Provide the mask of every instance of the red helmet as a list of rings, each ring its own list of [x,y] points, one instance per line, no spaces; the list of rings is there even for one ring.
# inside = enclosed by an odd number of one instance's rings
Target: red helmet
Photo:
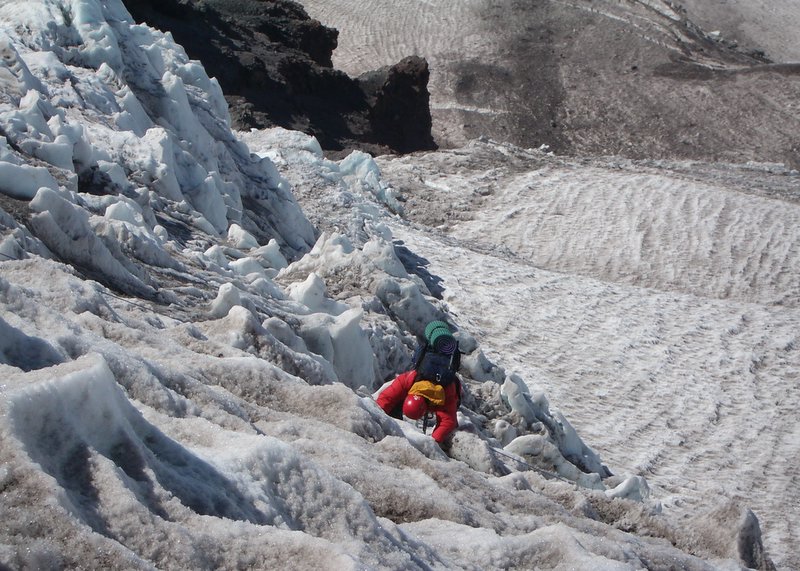
[[[405,400],[403,407],[403,413],[406,417],[417,420],[423,417],[427,411],[427,402],[425,398],[419,395],[413,394],[409,394]]]

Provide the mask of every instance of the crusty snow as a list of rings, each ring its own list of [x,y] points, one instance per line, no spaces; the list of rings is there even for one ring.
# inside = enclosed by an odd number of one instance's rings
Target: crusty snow
[[[488,356],[543,389],[607,462],[645,476],[665,506],[688,515],[700,505],[721,496],[764,506],[759,512],[772,553],[797,554],[798,479],[792,466],[800,459],[800,429],[794,420],[798,404],[798,288],[800,284],[800,237],[797,233],[800,206],[796,201],[750,194],[726,184],[694,181],[667,166],[656,168],[619,161],[590,166],[553,158],[527,173],[508,172],[510,160],[497,153],[493,159],[492,190],[470,214],[472,219],[453,224],[446,233],[420,235],[398,226],[394,234],[444,275],[445,299],[452,310],[477,336]],[[428,161],[386,160],[385,180],[412,167],[418,179],[435,181],[441,194],[441,158]],[[790,176],[799,187],[797,172],[725,165],[718,169],[741,183],[755,178],[768,185],[772,178]],[[460,169],[459,175],[468,188],[486,188],[486,163]]]
[[[283,130],[233,133],[220,87],[165,34],[134,23],[119,0],[0,1],[0,566],[15,569],[689,569],[798,568],[798,369],[798,173],[777,164],[724,165],[565,158],[485,140],[458,149],[397,158],[353,154],[339,162],[325,159],[314,138]],[[445,452],[414,423],[391,419],[372,400],[382,384],[407,367],[416,337],[432,319],[447,319],[459,330],[465,391],[454,440]]]

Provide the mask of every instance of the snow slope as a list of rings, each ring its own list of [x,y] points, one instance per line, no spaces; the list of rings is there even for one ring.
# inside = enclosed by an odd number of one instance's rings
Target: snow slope
[[[796,30],[800,23],[800,12],[793,1],[777,2],[762,0],[737,0],[729,1],[683,0],[680,4],[686,8],[691,18],[710,31],[718,31],[724,37],[748,46],[763,49],[772,60],[782,62],[800,62],[800,46],[798,46]]]
[[[677,165],[645,173],[591,161],[582,164],[493,143],[475,143],[461,150],[377,161],[359,152],[337,162],[326,160],[314,138],[280,130],[234,134],[218,85],[165,34],[134,23],[118,0],[0,2],[0,459],[0,565],[14,569],[229,569],[286,567],[301,569],[771,569],[796,567],[796,485],[786,468],[796,464],[796,390],[796,309],[774,304],[788,276],[771,289],[761,285],[783,274],[769,270],[772,260],[795,260],[776,240],[759,241],[764,268],[753,267],[727,298],[710,295],[691,269],[674,268],[675,288],[660,265],[679,257],[677,236],[650,255],[652,284],[620,277],[625,243],[604,242],[606,263],[592,264],[583,237],[558,226],[572,255],[550,270],[561,243],[536,236],[551,253],[536,261],[520,241],[484,239],[499,224],[510,226],[504,187],[523,193],[537,176],[554,188],[566,173],[587,170],[572,189],[591,187],[605,217],[585,217],[586,203],[560,198],[591,237],[610,219],[630,234],[612,194],[629,183],[631,211],[662,227],[680,193],[695,192],[707,201],[743,201],[748,226],[772,216],[774,235],[793,219],[792,203],[770,207],[798,178],[793,172],[723,170],[724,179],[765,182],[760,194],[714,195],[707,184],[689,184],[683,171],[702,174],[704,166]],[[444,451],[415,424],[384,415],[371,398],[384,382],[407,367],[417,336],[432,319],[447,319],[459,330],[465,391],[456,435]],[[656,189],[661,199],[649,214],[642,204]],[[633,191],[647,179],[646,197]]]
[[[796,65],[767,65],[753,50],[784,46],[788,55],[796,46],[796,26],[800,13],[797,2],[692,2],[703,14],[701,22],[691,19],[698,12],[682,10],[679,3],[662,0],[549,0],[539,2],[407,0],[305,0],[308,14],[340,32],[333,64],[353,76],[397,60],[404,54],[416,54],[428,59],[434,138],[441,147],[457,147],[482,136],[524,147],[547,145],[562,154],[618,155],[634,158],[678,158],[725,162],[774,161],[800,163],[796,138],[800,67]],[[738,50],[732,49],[727,27],[718,22],[759,27]],[[777,53],[776,62],[798,61]]]
[[[769,165],[704,167],[726,177],[726,184],[688,179],[680,165],[655,167],[621,161],[586,162],[544,157],[542,153],[475,143],[473,153],[459,151],[409,159],[381,159],[384,179],[413,196],[425,195],[436,204],[409,206],[409,213],[454,208],[466,219],[442,225],[443,234],[419,235],[396,226],[395,235],[442,272],[448,305],[477,335],[490,358],[519,373],[557,402],[579,432],[615,465],[645,476],[669,508],[690,515],[698,506],[721,497],[747,499],[766,526],[770,553],[782,553],[788,568],[797,566],[798,478],[793,467],[800,459],[800,435],[796,421],[799,402],[798,309],[798,173]],[[754,181],[781,194],[769,197],[757,195]],[[781,178],[790,188],[769,182]]]

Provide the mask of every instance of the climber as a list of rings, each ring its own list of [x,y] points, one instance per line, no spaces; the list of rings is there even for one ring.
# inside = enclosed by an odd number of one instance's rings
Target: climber
[[[430,413],[436,416],[436,423],[431,436],[441,447],[458,426],[457,412],[461,396],[461,382],[457,374],[460,363],[460,354],[457,341],[453,336],[450,327],[442,321],[433,321],[425,329],[425,340],[416,351],[413,369],[400,374],[377,396],[377,404],[388,414],[396,418],[408,417],[413,420],[418,420]]]

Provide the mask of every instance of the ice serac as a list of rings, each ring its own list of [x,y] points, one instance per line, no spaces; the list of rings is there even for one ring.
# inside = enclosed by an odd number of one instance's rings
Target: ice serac
[[[1,44],[0,82],[3,88],[0,106],[0,192],[11,200],[32,201],[31,230],[46,247],[117,290],[152,297],[156,285],[140,263],[179,267],[165,259],[155,241],[173,239],[182,224],[213,236],[224,236],[232,225],[247,231],[256,247],[274,241],[289,259],[306,251],[315,241],[314,230],[271,161],[253,155],[231,132],[229,109],[219,85],[170,38],[151,28],[135,24],[122,3],[73,2],[70,6],[47,2],[4,3],[4,13],[10,17],[24,9],[26,27],[9,26]],[[78,260],[66,237],[91,241]],[[130,216],[119,218],[123,202],[141,221],[132,225]],[[159,222],[171,218],[180,222],[168,232]],[[58,204],[59,220],[49,205]]]
[[[776,567],[766,553],[764,547],[758,518],[752,511],[732,501],[727,501],[709,513],[697,517],[695,522],[699,531],[700,541],[707,545],[714,546],[720,553],[733,558],[737,558],[749,568],[761,571],[775,571]]]
[[[435,145],[431,133],[427,62],[420,57],[409,57],[376,73],[383,79],[377,82],[351,78],[331,65],[332,54],[337,45],[338,32],[309,17],[301,5],[287,0],[212,0],[200,3],[183,0],[127,0],[128,9],[137,20],[171,33],[193,59],[200,60],[210,75],[219,81],[230,107],[234,126],[242,130],[278,126],[306,132],[315,136],[324,149],[332,152],[360,149],[379,154],[434,149]]]

